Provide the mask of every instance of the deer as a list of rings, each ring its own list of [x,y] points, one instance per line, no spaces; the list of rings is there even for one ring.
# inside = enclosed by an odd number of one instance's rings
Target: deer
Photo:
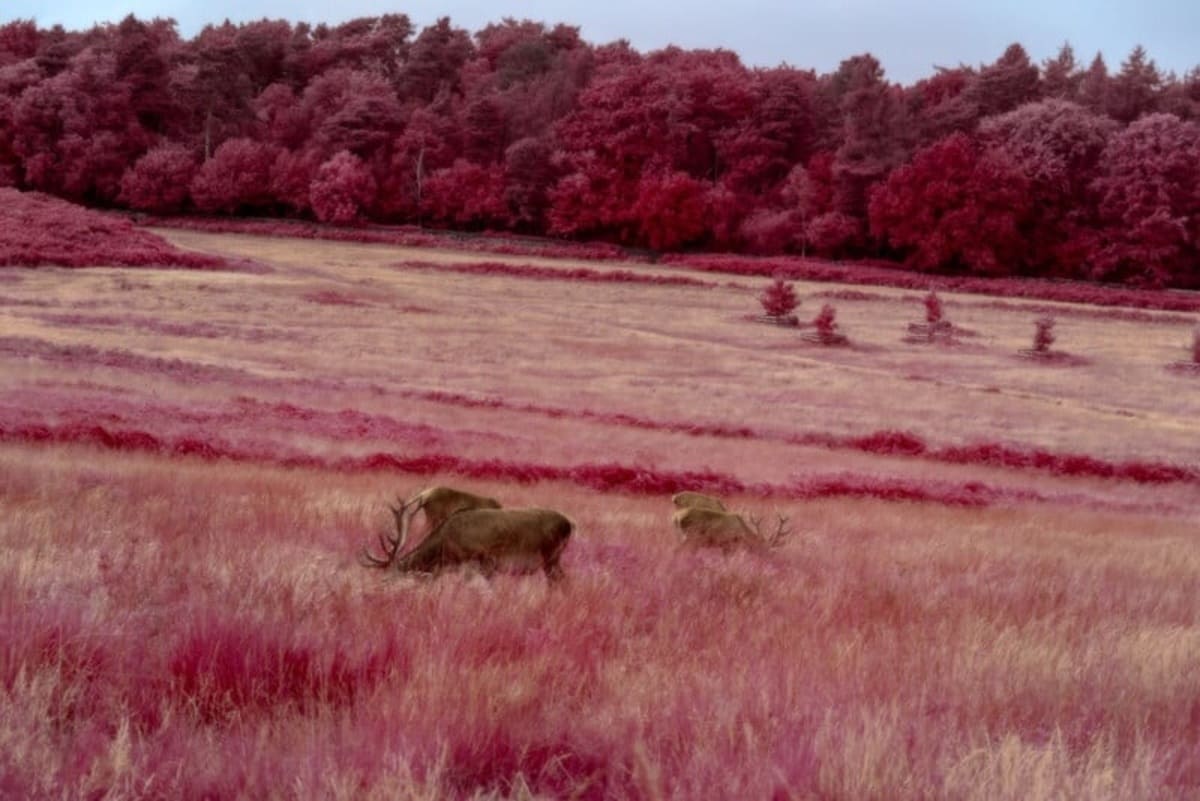
[[[446,517],[411,552],[402,553],[407,536],[406,508],[403,504],[390,507],[397,531],[395,538],[380,537],[384,550],[384,558],[373,557],[364,550],[365,565],[382,568],[393,566],[401,573],[435,574],[444,569],[465,564],[473,564],[486,576],[491,576],[501,565],[526,571],[540,566],[549,580],[556,581],[563,576],[559,560],[574,529],[574,522],[557,511],[539,508],[474,508],[454,512]]]
[[[683,546],[716,547],[728,550],[738,546],[748,546],[756,548],[778,548],[791,533],[786,516],[778,515],[778,527],[772,534],[762,532],[760,519],[751,517],[749,522],[740,515],[715,509],[694,506],[679,509],[673,514],[672,521],[674,526],[680,533]]]
[[[432,532],[451,516],[461,511],[476,509],[499,509],[502,505],[495,499],[444,486],[434,486],[421,491],[407,500],[401,500],[398,508],[389,507],[397,517],[397,534],[395,538],[380,534],[380,544],[386,556],[383,560],[373,557],[364,549],[361,555],[363,563],[368,566],[386,567],[393,561],[402,541],[406,539],[411,522],[418,512],[424,511],[427,532]]]
[[[682,491],[672,496],[672,503],[678,509],[695,508],[723,512],[727,511],[722,502],[717,498],[694,491]]]

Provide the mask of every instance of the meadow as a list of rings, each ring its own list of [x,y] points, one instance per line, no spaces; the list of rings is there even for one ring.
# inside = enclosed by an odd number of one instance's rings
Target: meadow
[[[159,229],[172,245],[203,257],[204,270],[123,267],[11,269],[0,273],[0,797],[43,798],[1191,799],[1200,793],[1200,379],[1166,366],[1189,357],[1196,316],[1187,293],[1135,308],[942,291],[947,318],[973,334],[950,346],[904,343],[906,325],[923,319],[923,288],[795,281],[803,321],[831,302],[850,345],[831,349],[805,342],[796,329],[756,322],[763,279],[750,271],[535,254]],[[386,503],[437,482],[568,513],[577,523],[558,586],[537,575],[406,577],[362,568],[356,553],[390,524]],[[717,492],[738,511],[788,516],[795,533],[773,552],[681,550],[670,524],[670,494],[683,488]],[[1037,316],[1054,314],[1061,362],[1025,359]]]

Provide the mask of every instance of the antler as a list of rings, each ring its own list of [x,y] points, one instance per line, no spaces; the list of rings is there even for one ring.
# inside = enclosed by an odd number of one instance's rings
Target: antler
[[[406,518],[404,513],[416,502],[416,498],[406,501],[397,498],[400,504],[399,508],[389,504],[388,508],[394,517],[397,533],[393,538],[382,533],[378,535],[381,548],[384,554],[384,558],[377,557],[370,554],[364,547],[360,555],[363,566],[385,568],[391,565],[402,548],[407,538],[408,523],[415,511]]]
[[[793,532],[787,525],[789,517],[777,513],[778,522],[778,526],[776,530],[773,534],[769,535],[764,534],[761,529],[761,518],[750,516],[750,524],[761,543],[769,548],[773,548],[781,546],[786,538]]]
[[[778,522],[777,530],[768,538],[766,538],[766,544],[770,547],[778,547],[782,545],[784,541],[792,532],[791,528],[787,527],[788,517],[781,514],[777,514]]]

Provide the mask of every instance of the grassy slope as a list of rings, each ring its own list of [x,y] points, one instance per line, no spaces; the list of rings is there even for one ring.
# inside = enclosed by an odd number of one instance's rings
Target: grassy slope
[[[1195,381],[1161,369],[1187,346],[1190,320],[1165,313],[1130,319],[1063,306],[1058,343],[1091,363],[1069,368],[1033,365],[1014,354],[1031,339],[1033,312],[965,296],[945,296],[949,318],[981,334],[950,351],[901,344],[905,324],[921,317],[920,295],[887,289],[836,304],[853,349],[802,346],[794,332],[744,321],[754,302],[747,289],[560,282],[395,267],[413,253],[387,248],[178,233],[178,242],[274,266],[266,275],[107,270],[26,272],[0,281],[0,426],[14,435],[0,450],[0,795],[148,797],[562,797],[694,798],[1192,798],[1200,789],[1200,611],[1196,484],[1150,483],[788,442],[794,435],[909,430],[936,448],[997,441],[1118,461],[1197,464]],[[535,578],[401,580],[363,571],[353,552],[385,523],[383,500],[435,480],[463,483],[509,503],[558,506],[579,522],[561,593]],[[549,468],[620,464],[651,480],[697,469],[784,489],[768,498],[734,494],[732,504],[753,513],[790,512],[798,534],[770,557],[677,552],[664,496],[633,482],[604,493],[572,481],[525,482],[508,467]],[[986,508],[790,494],[786,488],[848,475],[866,486],[997,487],[1009,493]],[[487,466],[474,477],[338,470],[339,460],[371,454],[465,457]],[[138,451],[136,434],[254,456],[208,460]],[[755,428],[751,437],[641,425],[648,420]],[[95,427],[132,436],[133,451],[68,443],[97,441]],[[63,446],[29,442],[34,426],[62,433]],[[271,465],[300,455],[311,468]],[[802,298],[829,287],[800,284]]]

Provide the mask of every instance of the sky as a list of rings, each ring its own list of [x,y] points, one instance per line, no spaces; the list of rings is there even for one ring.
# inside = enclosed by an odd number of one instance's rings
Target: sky
[[[357,17],[399,12],[407,14],[419,29],[442,16],[472,32],[506,16],[554,24],[562,22],[579,27],[584,39],[596,45],[624,38],[643,53],[673,44],[685,48],[724,48],[737,52],[746,65],[767,67],[782,64],[828,72],[849,56],[869,51],[880,61],[891,80],[908,84],[932,74],[935,67],[993,63],[1010,43],[1019,42],[1038,63],[1054,55],[1067,40],[1084,67],[1099,50],[1113,72],[1139,43],[1162,70],[1182,74],[1200,64],[1200,0],[806,0],[744,0],[734,3],[706,3],[701,0],[528,0],[506,4],[492,0],[409,0],[342,0],[334,5],[324,0],[3,0],[0,5],[0,22],[32,18],[42,27],[60,24],[69,29],[84,29],[96,22],[116,22],[131,12],[139,18],[172,17],[184,37],[193,37],[205,24],[270,18],[336,23]]]

